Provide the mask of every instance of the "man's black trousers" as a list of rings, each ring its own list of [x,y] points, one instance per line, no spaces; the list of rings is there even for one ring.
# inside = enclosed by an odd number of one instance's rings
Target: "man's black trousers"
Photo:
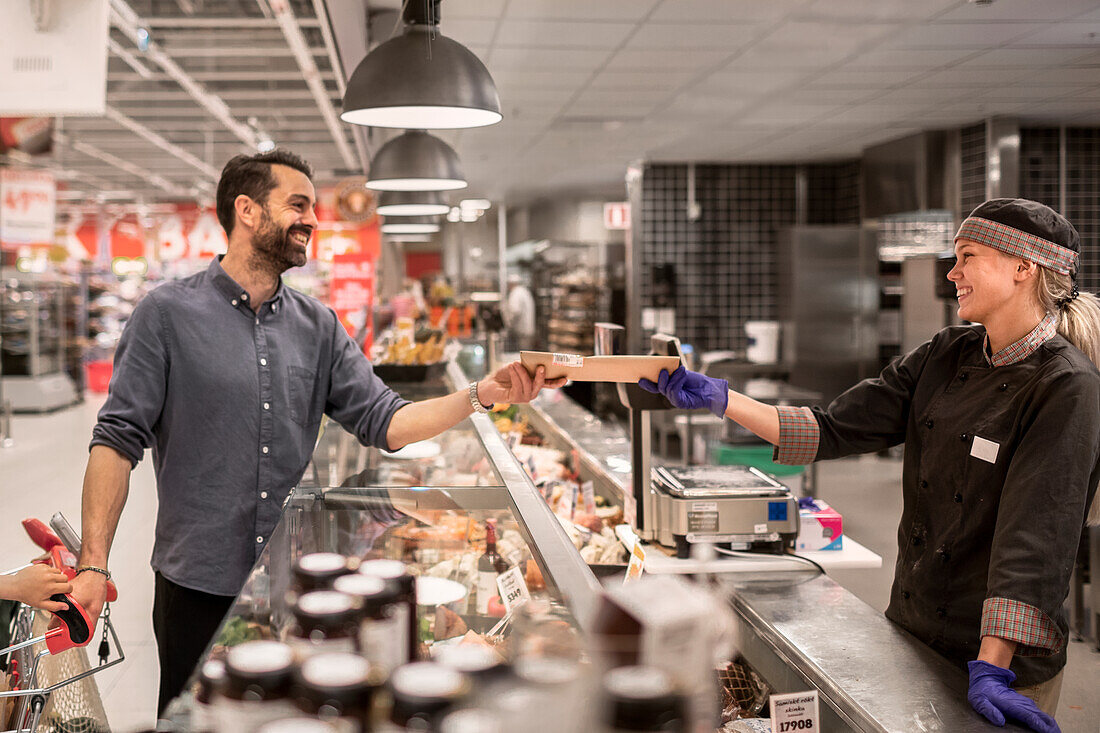
[[[158,703],[158,718],[162,717],[167,704],[181,692],[234,601],[234,597],[209,594],[175,584],[156,572],[155,577],[155,595],[153,607],[153,624],[160,666],[160,681]]]

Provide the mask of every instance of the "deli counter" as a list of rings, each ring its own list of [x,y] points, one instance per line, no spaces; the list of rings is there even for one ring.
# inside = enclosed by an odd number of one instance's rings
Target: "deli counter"
[[[326,421],[305,476],[286,500],[283,516],[186,691],[170,705],[167,714],[174,730],[211,730],[205,660],[225,658],[228,649],[249,640],[282,639],[294,634],[292,566],[304,555],[328,552],[364,560],[381,558],[401,560],[418,578],[438,578],[442,588],[465,585],[473,596],[460,607],[441,597],[439,604],[459,613],[434,612],[421,599],[414,634],[427,645],[440,638],[439,625],[461,624],[461,631],[445,642],[484,644],[499,630],[501,613],[487,613],[486,589],[477,587],[477,566],[490,525],[501,557],[523,575],[527,592],[554,621],[559,643],[579,645],[590,630],[601,595],[601,580],[621,585],[625,558],[593,529],[574,528],[552,511],[546,488],[532,480],[533,461],[516,459],[518,442],[503,435],[489,415],[474,415],[442,435],[391,454],[362,446],[336,423]],[[737,661],[729,665],[752,679],[757,713],[769,693],[819,691],[822,731],[995,731],[966,702],[966,676],[816,569],[783,572],[719,574],[705,580],[726,597],[735,614]],[[621,428],[606,425],[558,392],[544,392],[536,402],[513,410],[511,419],[538,433],[547,448],[567,457],[575,477],[586,485],[585,510],[597,499],[608,522],[630,481],[629,442]],[[462,360],[450,363],[445,378],[421,384],[391,384],[404,398],[416,400],[448,393],[481,376],[477,362]]]

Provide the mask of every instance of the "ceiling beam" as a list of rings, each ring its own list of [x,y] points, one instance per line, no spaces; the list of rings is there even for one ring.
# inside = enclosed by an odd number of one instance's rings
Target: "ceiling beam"
[[[274,19],[258,17],[149,17],[144,19],[143,24],[145,28],[211,29],[278,28],[278,22]],[[302,27],[315,28],[319,25],[317,19],[304,19],[299,22]]]
[[[227,57],[264,58],[274,56],[286,56],[294,54],[292,50],[283,45],[245,46],[238,47],[221,45],[213,46],[201,46],[167,45],[163,48],[175,58],[220,58]],[[324,47],[308,47],[307,52],[315,56],[324,56],[327,52]]]
[[[279,23],[288,44],[293,53],[308,87],[341,155],[347,168],[356,168],[358,161],[346,138],[344,124],[339,118],[332,104],[318,68],[299,26],[295,15],[288,0],[269,0],[269,5]]]
[[[196,102],[204,108],[251,148],[255,148],[258,141],[254,129],[234,118],[227,105],[221,98],[207,90],[181,67],[153,41],[147,41],[146,56],[159,66],[194,98]],[[140,47],[143,42],[141,32],[149,25],[123,0],[111,0],[111,22],[123,32],[136,45]]]
[[[59,135],[58,140],[67,144],[71,149],[98,160],[138,178],[174,196],[188,197],[192,194],[181,187],[177,186],[161,176],[104,151],[83,141],[74,141],[63,135]]]
[[[105,108],[105,116],[118,124],[136,134],[157,147],[196,169],[212,180],[217,180],[221,172],[147,127],[125,115],[109,104]]]

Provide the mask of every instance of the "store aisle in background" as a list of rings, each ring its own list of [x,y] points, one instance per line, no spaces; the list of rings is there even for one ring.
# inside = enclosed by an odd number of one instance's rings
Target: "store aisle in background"
[[[90,395],[85,403],[47,415],[16,415],[12,421],[13,447],[0,449],[0,504],[3,508],[3,525],[0,529],[0,564],[4,569],[25,563],[40,552],[20,526],[22,518],[34,516],[46,523],[54,512],[61,511],[74,527],[79,527],[82,483],[90,434],[104,396]],[[122,733],[154,727],[159,673],[151,616],[154,577],[149,565],[157,503],[153,471],[148,456],[132,473],[129,497],[118,528],[110,558],[110,569],[119,590],[119,600],[111,606],[112,619],[127,657],[123,663],[95,676],[112,729]],[[98,639],[88,645],[93,658]]]
[[[38,553],[18,523],[23,517],[36,516],[46,522],[55,511],[62,511],[74,526],[79,523],[81,487],[90,433],[103,397],[93,396],[84,404],[49,415],[21,415],[13,418],[14,447],[0,450],[0,506],[4,507],[4,526],[0,528],[0,563],[4,568],[17,566]],[[151,620],[153,577],[149,564],[157,503],[151,462],[146,458],[132,474],[130,493],[115,540],[109,565],[120,590],[120,600],[112,606],[112,616],[128,658],[122,665],[96,676],[113,730],[125,732],[153,726],[159,673]],[[837,507],[844,515],[845,532],[884,557],[882,569],[833,572],[832,577],[881,612],[887,605],[896,552],[896,531],[901,509],[899,460],[867,456],[819,464],[818,470],[819,496]],[[1063,733],[1098,733],[1100,702],[1094,692],[1100,676],[1100,653],[1082,642],[1072,642],[1058,716]]]

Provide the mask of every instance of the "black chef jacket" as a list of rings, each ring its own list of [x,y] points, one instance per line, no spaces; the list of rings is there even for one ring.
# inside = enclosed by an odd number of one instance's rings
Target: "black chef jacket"
[[[878,377],[861,382],[838,397],[828,408],[781,408],[781,438],[775,460],[786,463],[817,441],[813,461],[873,451],[904,442],[903,511],[898,533],[899,551],[887,617],[960,666],[977,657],[983,633],[1016,640],[1019,644],[1011,666],[1021,687],[1048,681],[1065,665],[1068,624],[1063,607],[1087,508],[1100,478],[1100,374],[1089,359],[1060,335],[1054,335],[1017,362],[994,368],[986,354],[984,327],[968,326],[943,329],[930,341],[891,363]]]

